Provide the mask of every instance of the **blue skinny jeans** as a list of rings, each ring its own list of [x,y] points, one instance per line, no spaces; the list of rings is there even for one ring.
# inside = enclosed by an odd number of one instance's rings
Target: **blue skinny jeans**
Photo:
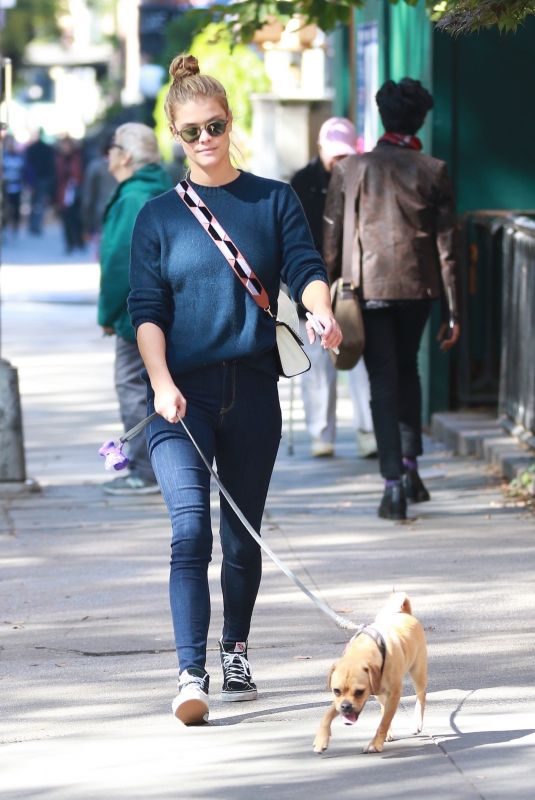
[[[215,459],[221,481],[251,525],[259,532],[268,490],[281,436],[281,415],[276,378],[236,361],[218,364],[180,375],[176,383],[188,402],[185,422],[210,464]],[[182,426],[157,417],[147,428],[147,440],[151,462],[169,512],[172,528],[170,579],[170,603],[180,672],[192,667],[205,669],[207,640],[210,620],[210,596],[207,572],[212,555],[213,537],[210,512],[210,475]],[[240,522],[224,498],[220,496],[220,535],[222,550],[221,581],[224,611],[222,638],[226,641],[247,641],[254,606],[260,583],[262,566],[260,548]],[[149,414],[154,410],[153,398],[149,396]]]

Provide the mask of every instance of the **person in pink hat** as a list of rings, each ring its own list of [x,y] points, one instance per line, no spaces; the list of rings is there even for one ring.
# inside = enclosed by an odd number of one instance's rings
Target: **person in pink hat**
[[[353,123],[348,119],[341,117],[331,117],[324,122],[320,129],[318,139],[318,155],[294,174],[290,182],[300,200],[309,223],[316,248],[323,254],[323,212],[332,169],[335,163],[350,155],[358,153],[357,134]],[[320,348],[309,346],[304,331],[304,310],[298,307],[305,346],[312,368],[301,376],[301,383],[306,425],[311,441],[311,454],[315,457],[331,457],[335,454],[337,386],[337,374],[328,352]],[[356,431],[358,454],[363,458],[377,453],[370,407],[370,392],[368,376],[362,358],[355,368],[347,373],[349,389],[353,405],[354,426]]]

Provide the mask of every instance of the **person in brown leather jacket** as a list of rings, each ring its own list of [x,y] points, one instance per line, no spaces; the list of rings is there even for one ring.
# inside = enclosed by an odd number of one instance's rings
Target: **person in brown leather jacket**
[[[387,81],[377,93],[376,100],[386,133],[379,140],[374,150],[357,157],[349,156],[334,167],[326,200],[324,219],[324,256],[331,282],[340,277],[344,215],[344,188],[348,180],[359,182],[355,206],[354,275],[362,305],[366,339],[364,357],[371,383],[371,407],[379,454],[379,464],[386,488],[377,514],[386,519],[405,519],[407,502],[422,502],[431,499],[418,473],[417,457],[422,453],[421,415],[421,389],[416,356],[434,298],[442,298],[445,319],[439,334],[442,350],[448,350],[458,340],[460,332],[457,308],[456,235],[453,193],[445,162],[421,153],[422,144],[416,135],[433,103],[432,96],[419,82],[406,77],[398,83]]]

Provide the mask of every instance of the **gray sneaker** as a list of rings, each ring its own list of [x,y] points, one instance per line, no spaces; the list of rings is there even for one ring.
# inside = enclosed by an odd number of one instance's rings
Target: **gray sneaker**
[[[373,431],[367,431],[359,430],[356,432],[357,450],[358,456],[361,458],[369,458],[377,455],[377,445],[375,436]]]
[[[159,485],[155,482],[150,482],[133,475],[127,475],[129,476],[119,477],[110,482],[104,483],[102,487],[104,492],[111,495],[130,496],[158,494],[160,491]]]

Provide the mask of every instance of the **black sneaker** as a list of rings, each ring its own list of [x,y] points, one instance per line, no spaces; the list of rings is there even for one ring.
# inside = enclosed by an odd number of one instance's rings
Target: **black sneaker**
[[[209,677],[205,670],[194,668],[190,668],[182,671],[179,677],[178,692],[172,703],[172,709],[176,718],[186,725],[199,725],[208,721],[209,711],[208,697],[209,685]]]
[[[406,509],[407,505],[404,490],[401,481],[395,484],[386,486],[384,492],[378,511],[378,516],[385,519],[396,520],[406,520]]]
[[[430,500],[430,495],[422,481],[417,470],[413,469],[408,469],[402,476],[402,483],[407,501],[410,503],[420,503]]]
[[[219,644],[221,661],[223,672],[223,683],[221,697],[222,701],[244,701],[257,699],[257,688],[252,679],[250,664],[247,658],[247,642],[224,642],[220,640]]]

